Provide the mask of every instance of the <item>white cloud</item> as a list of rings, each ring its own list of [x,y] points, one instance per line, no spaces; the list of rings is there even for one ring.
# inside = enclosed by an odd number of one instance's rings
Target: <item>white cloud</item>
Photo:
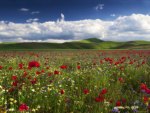
[[[95,8],[95,10],[100,11],[98,10],[103,10],[104,8],[104,4],[98,4]]]
[[[36,22],[32,20],[30,23],[16,23],[12,22],[0,21],[0,42],[6,42],[6,41],[10,42],[14,41],[21,42],[35,41],[58,42],[62,42],[74,40],[78,40],[82,39],[95,37],[100,38],[104,40],[120,41],[141,40],[149,40],[150,42],[150,15],[137,14],[133,14],[129,16],[121,16],[111,21],[106,21],[99,19],[91,20],[93,19],[88,19],[76,21],[65,21],[65,17],[62,13],[61,15],[61,19],[58,21],[49,21],[42,23],[36,21]]]
[[[129,16],[124,16],[118,17],[114,22],[113,20],[113,25],[110,26],[107,34],[108,35],[107,37],[108,41],[110,36],[111,36],[113,40],[125,41],[132,40],[149,40],[150,42],[150,15],[137,14],[133,14]]]
[[[39,21],[39,19],[37,18],[33,18],[35,19],[29,19],[25,21],[28,23],[30,23]]]
[[[61,13],[60,17],[61,15],[60,19],[57,19],[57,22],[61,22],[65,21],[65,17],[63,13]]]
[[[61,13],[61,21],[64,21],[65,19],[65,17],[63,13]]]
[[[34,11],[30,13],[32,14],[32,15],[41,13],[38,11]]]
[[[112,14],[109,16],[115,17],[116,15],[117,14]]]
[[[30,10],[26,8],[22,8],[18,10],[22,11],[26,12]]]

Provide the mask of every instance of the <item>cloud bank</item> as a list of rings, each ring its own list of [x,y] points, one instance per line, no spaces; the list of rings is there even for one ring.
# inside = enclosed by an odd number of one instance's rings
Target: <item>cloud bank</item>
[[[40,42],[58,42],[58,43],[75,40],[79,40],[89,38],[95,37],[99,38],[103,40],[117,41],[121,41],[142,40],[146,40],[150,41],[150,15],[137,14],[133,14],[129,16],[121,16],[111,21],[106,21],[99,19],[91,20],[93,19],[88,19],[76,21],[65,21],[65,16],[61,13],[61,18],[56,21],[49,21],[41,23],[32,19],[30,19],[30,23],[16,23],[12,22],[0,21],[0,42],[31,42],[35,41]]]

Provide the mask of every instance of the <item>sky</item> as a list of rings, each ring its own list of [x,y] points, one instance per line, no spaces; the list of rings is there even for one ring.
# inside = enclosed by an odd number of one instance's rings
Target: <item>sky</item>
[[[76,40],[80,40],[90,38],[98,38],[103,40],[120,41],[145,40],[150,41],[150,0],[0,0],[0,42],[56,42],[60,43],[65,42]]]

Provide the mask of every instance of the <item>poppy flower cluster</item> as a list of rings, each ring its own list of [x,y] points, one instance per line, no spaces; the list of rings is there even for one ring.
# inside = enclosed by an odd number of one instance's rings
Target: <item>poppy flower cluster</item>
[[[120,106],[126,103],[126,99],[124,98],[120,100],[117,100],[116,102],[116,106]]]
[[[113,64],[114,60],[113,58],[107,57],[109,58],[104,58],[105,61],[111,63],[109,64]]]
[[[120,64],[123,64],[126,60],[127,58],[124,56],[122,57],[115,62],[114,65],[116,65],[116,66]]]
[[[148,96],[144,96],[143,99],[144,103],[148,102],[149,101],[149,97]]]
[[[28,63],[28,67],[31,68],[36,67],[40,67],[40,63],[36,61],[32,61]]]
[[[15,75],[14,75],[11,77],[13,81],[12,85],[16,87],[18,84],[17,76]]]
[[[98,102],[103,102],[105,98],[106,97],[104,97],[107,92],[108,92],[106,88],[104,88],[104,90],[103,88],[99,94],[99,96],[95,98],[95,101]]]
[[[78,112],[80,109],[80,112],[99,112],[104,111],[107,113],[111,112],[111,108],[115,107],[119,109],[116,112],[122,112],[120,109],[125,110],[129,106],[130,110],[133,105],[138,105],[139,108],[138,111],[143,111],[150,110],[150,91],[149,80],[144,80],[149,77],[148,62],[148,58],[150,54],[150,51],[143,52],[141,51],[111,51],[94,50],[88,51],[71,52],[69,51],[60,53],[56,51],[52,52],[43,51],[36,54],[36,52],[22,52],[8,53],[0,56],[0,92],[1,96],[0,101],[1,102],[0,109],[1,112],[1,105],[4,107],[7,102],[7,111],[14,110],[13,112],[38,112],[36,113],[45,112],[54,112],[52,113],[61,112],[65,113],[72,112]],[[16,103],[10,102],[10,97],[17,101]],[[141,78],[144,83],[140,85]],[[30,59],[36,59],[34,60],[27,61]],[[134,98],[130,98],[131,95]],[[36,100],[33,103],[32,100]],[[27,53],[27,55],[23,54]]]
[[[140,86],[141,91],[147,94],[150,94],[150,88],[148,88],[146,84],[142,83]]]

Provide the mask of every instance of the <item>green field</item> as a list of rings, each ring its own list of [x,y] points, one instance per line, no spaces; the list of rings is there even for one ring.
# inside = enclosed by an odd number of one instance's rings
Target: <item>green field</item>
[[[60,43],[33,43],[35,42],[31,43],[32,42],[28,43],[1,43],[0,46],[0,50],[7,50],[24,49],[150,49],[150,41],[137,41],[121,42],[105,41],[100,40],[100,39],[95,38],[91,38],[89,39],[78,41],[69,42],[58,44]]]
[[[0,52],[0,113],[44,113],[138,113],[149,113],[150,111],[150,54],[149,50],[82,50],[75,51],[69,50],[70,51],[60,50],[58,51],[53,50],[49,51],[6,51]]]

